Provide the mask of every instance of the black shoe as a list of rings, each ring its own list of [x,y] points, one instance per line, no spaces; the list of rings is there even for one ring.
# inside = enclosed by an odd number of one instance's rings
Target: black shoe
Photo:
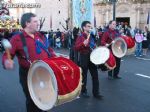
[[[115,79],[121,79],[121,77],[117,76],[112,77]]]
[[[84,92],[80,94],[82,95],[81,96],[85,98],[89,98],[91,96],[87,95],[89,94]]]
[[[97,99],[101,99],[99,100],[103,99],[103,96],[99,94],[97,95],[92,95]]]

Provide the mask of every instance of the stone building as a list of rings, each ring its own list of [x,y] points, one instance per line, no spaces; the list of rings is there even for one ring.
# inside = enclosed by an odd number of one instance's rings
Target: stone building
[[[66,21],[68,20],[70,24],[71,21],[70,16],[71,18],[70,0],[35,0],[36,2],[41,4],[41,8],[37,8],[35,12],[38,16],[39,18],[43,17],[45,18],[45,22],[44,22],[42,30],[51,30],[49,29],[57,30],[58,27],[61,30],[65,30],[66,26]],[[69,25],[68,27],[70,27]]]
[[[16,3],[29,4],[27,3],[32,4],[40,4],[40,7],[28,8],[24,7],[24,8],[21,7],[9,8],[10,14],[11,17],[12,15],[15,20],[19,19],[20,20],[22,14],[26,12],[31,12],[36,13],[37,17],[38,15],[39,21],[42,17],[42,19],[46,18],[45,19],[43,26],[41,30],[47,31],[52,29],[56,31],[59,28],[62,32],[67,27],[66,25],[66,21],[68,21],[70,23],[67,25],[71,25],[71,5],[71,1],[69,0],[23,0],[3,0],[7,5],[10,4],[18,4]],[[69,27],[71,26],[67,26]]]
[[[40,20],[40,18],[45,18],[45,21],[43,25],[42,30],[48,31],[49,29],[57,30],[58,27],[61,31],[64,31],[67,26],[66,25],[66,20],[68,23],[68,27],[70,28],[74,27],[72,25],[72,0],[24,0],[22,2],[26,2],[29,1],[29,3],[37,3],[41,4],[41,7],[39,8],[31,8],[33,9],[26,8],[22,8],[10,9],[13,10],[11,14],[15,17],[13,18],[20,18],[23,12],[35,12]],[[116,7],[116,20],[120,22],[126,22],[134,28],[135,27],[144,28],[144,27],[146,24],[147,20],[148,12],[150,12],[150,0],[117,0]],[[96,18],[96,27],[105,25],[109,22],[108,21],[112,20],[113,12],[112,8],[112,4],[108,2],[110,0],[93,0],[94,7],[93,14]],[[12,3],[16,2],[20,2],[22,1],[18,0],[4,0],[7,1],[11,1]]]
[[[142,28],[142,30],[147,23],[148,12],[150,12],[150,0],[117,0],[116,5],[116,20],[119,22],[126,22],[134,28],[135,27]],[[112,20],[113,18],[113,7],[111,3],[107,2],[104,2],[108,0],[95,0],[94,6],[94,10],[96,18],[97,26],[102,26],[108,23],[108,21]]]

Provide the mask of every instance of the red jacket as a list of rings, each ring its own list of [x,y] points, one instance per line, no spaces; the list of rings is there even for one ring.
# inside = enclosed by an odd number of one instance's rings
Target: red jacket
[[[12,38],[10,41],[10,42],[12,46],[11,50],[10,48],[10,53],[12,57],[12,60],[15,56],[16,55],[18,59],[18,61],[20,66],[24,68],[29,68],[30,66],[29,62],[25,59],[21,57],[25,57],[25,54],[23,49],[23,45],[21,39],[20,34],[18,34],[13,37]],[[23,32],[22,32],[26,40],[26,45],[28,49],[29,58],[31,62],[32,62],[39,59],[48,58],[48,56],[47,52],[42,49],[40,50],[42,50],[40,54],[37,54],[36,51],[35,41],[38,39],[40,39],[38,40],[42,42],[44,41],[40,38],[39,34],[40,36],[41,34],[37,32],[37,33],[34,34],[34,39],[28,35],[24,30]],[[7,58],[6,52],[5,54],[4,52],[2,59],[2,64],[4,64],[4,62]],[[52,50],[54,49],[49,48],[49,50],[51,54],[51,56],[56,56],[54,51]],[[44,37],[43,38],[44,40]]]
[[[110,44],[118,35],[117,31],[115,30],[108,29],[106,32],[105,31],[101,39],[101,45],[104,46],[107,44]]]
[[[76,50],[83,54],[85,54],[91,52],[90,46],[89,45],[85,46],[83,42],[85,42],[83,41],[87,39],[87,34],[83,32],[80,36],[77,37],[74,48]]]

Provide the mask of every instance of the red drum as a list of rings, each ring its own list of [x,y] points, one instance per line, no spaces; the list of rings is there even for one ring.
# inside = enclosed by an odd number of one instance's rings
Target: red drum
[[[34,62],[31,66],[29,70],[28,77],[28,86],[31,97],[34,102],[40,109],[45,110],[49,110],[55,106],[58,105],[71,101],[77,98],[77,96],[79,96],[81,90],[82,80],[81,69],[75,64],[70,60],[66,58],[62,57],[54,57],[54,58],[39,60]]]
[[[109,59],[106,61],[105,66],[109,69],[107,70],[111,70],[115,68],[116,66],[116,61],[114,56],[110,50],[110,52]]]
[[[99,66],[102,70],[103,71],[111,70],[115,68],[116,66],[116,62],[115,58],[112,53],[107,47],[103,46],[98,46],[100,47],[95,48],[92,52],[90,56],[90,59],[93,64],[94,62],[94,64]]]
[[[120,37],[123,38],[125,41],[127,45],[127,49],[128,49],[126,54],[128,55],[133,53],[135,51],[136,45],[135,40],[131,37],[124,35]]]
[[[107,47],[103,46],[98,46],[100,47],[95,48],[92,52],[90,56],[90,58],[91,62],[95,64],[96,65],[103,64],[108,60],[110,53],[109,49]]]

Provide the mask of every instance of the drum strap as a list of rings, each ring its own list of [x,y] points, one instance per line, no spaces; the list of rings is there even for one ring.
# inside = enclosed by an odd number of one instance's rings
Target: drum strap
[[[28,50],[26,45],[26,41],[24,36],[23,33],[20,33],[21,40],[23,45],[23,49],[25,54],[25,57],[21,57],[25,59],[29,62],[30,64],[31,62],[31,60],[29,58]]]
[[[114,40],[113,35],[108,29],[109,37],[111,40]],[[115,36],[114,34],[115,38],[119,37],[119,32],[118,34],[117,30],[115,30]]]
[[[21,40],[23,45],[23,49],[25,54],[25,57],[21,57],[25,59],[31,64],[31,60],[29,59],[29,55],[27,46],[26,45],[26,41],[24,36],[23,33],[20,33]],[[51,58],[51,55],[49,51],[48,52],[48,48],[43,48],[47,53],[49,58],[50,56]],[[43,40],[41,35],[38,36]],[[41,45],[41,44],[40,43],[40,45]]]

